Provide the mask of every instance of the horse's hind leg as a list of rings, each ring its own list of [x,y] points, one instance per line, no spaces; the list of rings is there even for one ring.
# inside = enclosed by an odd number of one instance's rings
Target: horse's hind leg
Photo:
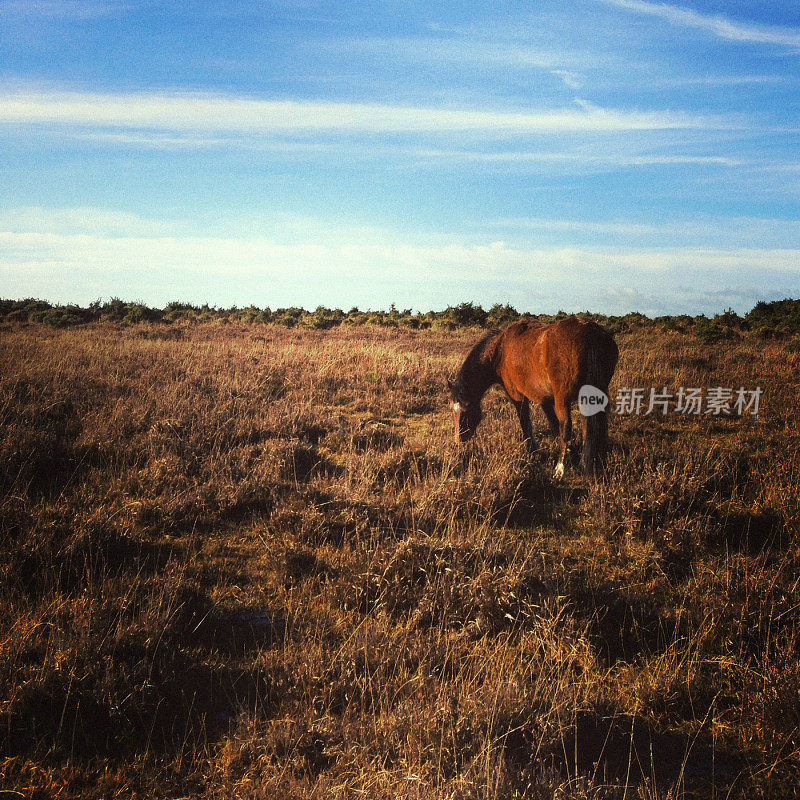
[[[531,421],[529,401],[526,398],[521,401],[513,403],[517,412],[522,429],[523,436],[528,452],[531,453],[535,451],[537,446]]]
[[[554,436],[559,435],[559,421],[555,411],[553,398],[542,400],[541,406],[548,423],[550,433]]]
[[[560,449],[559,460],[554,473],[556,479],[563,478],[565,469],[564,464],[567,447],[572,435],[572,423],[569,403],[563,398],[555,398],[555,413],[557,417],[559,425]]]

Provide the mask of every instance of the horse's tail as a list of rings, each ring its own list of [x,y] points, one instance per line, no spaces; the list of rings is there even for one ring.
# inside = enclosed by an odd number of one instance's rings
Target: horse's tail
[[[593,331],[588,344],[584,383],[600,389],[608,396],[610,382],[618,360],[618,347],[612,335],[598,325]],[[594,474],[595,470],[604,458],[608,450],[608,404],[605,409],[590,416],[584,417],[583,455],[582,459],[584,472],[588,475]]]

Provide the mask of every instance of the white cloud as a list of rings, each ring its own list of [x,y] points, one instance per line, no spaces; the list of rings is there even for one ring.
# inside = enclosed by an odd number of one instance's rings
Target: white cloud
[[[627,10],[659,17],[668,21],[672,24],[704,30],[726,40],[751,43],[780,45],[795,48],[800,47],[800,29],[737,22],[722,16],[705,14],[689,9],[664,3],[655,3],[644,0],[602,0],[602,2]]]
[[[290,276],[331,274],[374,280],[377,276],[403,274],[404,270],[429,272],[439,278],[470,277],[488,279],[504,278],[542,268],[564,270],[580,269],[585,275],[596,269],[612,273],[622,266],[638,273],[688,269],[704,269],[734,272],[742,268],[800,272],[800,250],[747,248],[727,249],[675,247],[669,248],[605,248],[559,247],[544,249],[512,248],[502,241],[474,245],[452,244],[425,246],[408,243],[386,244],[330,244],[324,241],[287,245],[262,237],[126,236],[1,231],[0,242],[3,252],[0,262],[4,270],[24,269],[35,264],[38,269],[67,268],[79,273],[124,271],[134,267],[156,273],[178,270],[202,270],[220,276],[255,272]],[[620,224],[621,233],[632,226]]]
[[[672,111],[646,112],[587,107],[580,109],[494,111],[347,103],[249,99],[212,94],[145,93],[131,94],[103,94],[72,92],[8,92],[0,95],[0,124],[29,124],[122,130],[149,130],[183,132],[219,132],[245,134],[334,131],[367,133],[440,132],[476,132],[502,135],[551,132],[608,132],[730,127],[728,122]]]
[[[147,230],[147,221],[132,215],[84,209],[29,210],[0,218],[0,297],[38,296],[60,302],[87,302],[97,297],[121,296],[160,305],[175,298],[220,304],[386,306],[392,301],[423,309],[469,299],[484,303],[507,302],[527,310],[592,309],[614,314],[636,309],[649,313],[715,311],[730,304],[744,311],[767,293],[796,294],[800,291],[800,249],[678,247],[516,246],[482,235],[482,243],[445,235],[404,241],[393,235],[364,237],[359,233],[311,228],[291,245],[267,236],[201,236],[127,231]],[[648,233],[650,226],[624,223],[588,223],[588,231]],[[551,221],[550,225],[569,229],[572,223]],[[74,216],[76,232],[66,233]]]
[[[275,220],[278,229],[292,238],[279,240],[276,234],[192,235],[185,222],[149,218],[124,211],[91,207],[47,207],[31,206],[0,210],[0,265],[20,267],[27,263],[72,265],[77,269],[112,271],[136,264],[153,271],[194,266],[220,274],[261,269],[269,271],[286,268],[288,275],[324,263],[342,271],[374,276],[377,270],[392,273],[399,267],[423,269],[427,266],[456,274],[463,269],[496,270],[507,276],[509,270],[544,263],[563,267],[610,268],[624,264],[639,272],[680,268],[734,270],[747,265],[800,273],[800,249],[793,247],[599,247],[566,245],[543,248],[510,245],[486,232],[493,228],[512,231],[541,230],[579,234],[707,236],[749,234],[753,241],[764,240],[769,233],[792,243],[800,236],[800,222],[793,220],[738,217],[724,220],[641,222],[629,220],[599,221],[528,217],[492,219],[477,227],[484,231],[468,245],[451,233],[428,234],[411,242],[386,229],[283,215]],[[225,229],[268,230],[254,217],[237,226],[234,220],[220,220]]]

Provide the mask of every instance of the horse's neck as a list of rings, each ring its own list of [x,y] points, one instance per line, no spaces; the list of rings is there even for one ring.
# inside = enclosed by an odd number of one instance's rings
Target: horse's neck
[[[495,361],[496,355],[496,348],[491,346],[491,341],[478,352],[473,353],[470,359],[469,370],[470,388],[476,399],[480,401],[488,389],[500,380],[498,375]]]

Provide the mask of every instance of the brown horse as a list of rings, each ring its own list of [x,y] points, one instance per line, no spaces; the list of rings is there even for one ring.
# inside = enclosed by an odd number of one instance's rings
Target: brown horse
[[[563,477],[566,449],[572,434],[571,407],[584,386],[595,387],[606,394],[618,360],[618,348],[612,335],[599,325],[573,316],[549,325],[519,320],[503,330],[490,332],[471,350],[451,387],[456,440],[462,443],[472,437],[482,417],[481,401],[488,388],[497,383],[502,385],[515,407],[529,452],[537,448],[528,405],[532,401],[541,404],[552,433],[560,436],[560,456],[555,473],[557,478]],[[593,473],[597,461],[604,456],[608,445],[607,413],[604,409],[583,418],[583,469],[588,474]]]

